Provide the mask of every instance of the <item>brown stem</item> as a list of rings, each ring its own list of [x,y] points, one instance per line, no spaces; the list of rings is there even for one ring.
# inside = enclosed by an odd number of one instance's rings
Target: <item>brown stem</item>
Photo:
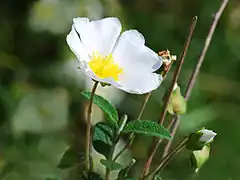
[[[95,82],[95,83],[92,89],[91,93],[90,100],[87,111],[87,128],[86,132],[85,147],[85,166],[86,170],[90,170],[90,155],[91,139],[91,121],[92,107],[94,95],[97,88],[97,86],[99,82]]]
[[[185,146],[185,144],[187,140],[187,138],[183,139],[175,149],[166,156],[165,157],[161,159],[161,163],[151,172],[145,177],[145,178],[150,176],[156,173],[161,170],[171,161],[173,157],[177,155]]]
[[[150,92],[146,94],[143,102],[141,106],[141,108],[137,118],[137,120],[140,120],[142,116],[145,109],[147,103],[151,95],[151,92]]]
[[[189,30],[189,32],[186,40],[185,43],[183,51],[180,57],[180,60],[175,71],[171,86],[168,92],[166,100],[164,101],[163,110],[160,117],[159,122],[159,124],[163,125],[166,116],[167,110],[167,106],[170,100],[171,95],[173,91],[175,83],[177,83],[178,78],[187,52],[189,47],[194,30],[197,22],[197,16],[196,16],[194,17],[193,17]],[[142,174],[144,177],[148,171],[152,161],[152,159],[161,141],[161,139],[160,138],[157,142],[155,141],[151,149],[153,149],[153,150],[150,155],[145,166],[145,169]]]
[[[223,0],[221,5],[219,9],[215,15],[213,19],[212,23],[210,27],[209,32],[205,41],[205,44],[201,52],[201,54],[199,58],[195,68],[193,71],[189,81],[188,85],[186,89],[185,96],[186,101],[189,99],[194,86],[201,67],[203,63],[204,59],[209,47],[211,41],[217,25],[220,18],[229,1],[230,0]],[[176,121],[175,122],[173,126],[171,134],[172,134],[172,137],[174,137],[178,128],[180,121],[180,116],[176,117],[174,117],[172,121]],[[168,141],[168,143],[165,147],[164,152],[162,157],[166,156],[171,146],[172,141]]]
[[[164,101],[163,110],[160,117],[162,117],[159,120],[159,124],[163,125],[165,118],[167,110],[167,106],[170,100],[170,97],[173,91],[174,87],[175,83],[176,84],[180,74],[181,69],[183,64],[189,47],[194,30],[197,22],[197,16],[195,16],[194,18],[193,16],[192,22],[190,26],[189,33],[185,42],[184,48],[182,53],[180,57],[180,60],[178,64],[175,72],[174,75],[171,86],[168,92],[166,100]]]

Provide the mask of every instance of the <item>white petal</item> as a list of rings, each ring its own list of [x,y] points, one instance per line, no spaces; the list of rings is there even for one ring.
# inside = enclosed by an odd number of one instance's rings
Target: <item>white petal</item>
[[[89,57],[85,50],[84,50],[83,46],[75,29],[74,28],[73,26],[71,31],[67,36],[66,40],[70,48],[74,53],[76,55],[80,62],[83,61],[87,62],[89,61]]]
[[[162,61],[154,51],[144,45],[145,41],[143,36],[142,35],[142,34],[135,30],[128,30],[130,31],[125,31],[120,37],[115,47],[114,46],[113,54],[115,61],[117,61],[122,67],[129,66],[135,67],[135,64],[138,64],[138,66],[142,66],[142,68],[147,70],[153,72],[160,68],[161,64],[162,66]]]
[[[134,69],[126,71],[126,69],[124,69],[124,71],[120,78],[117,85],[112,85],[127,92],[135,94],[142,94],[147,93],[158,88],[160,85],[162,81],[162,76],[155,73],[150,72],[142,71],[136,67],[135,71]]]
[[[199,141],[207,143],[211,142],[217,134],[214,132],[210,130],[204,129],[202,130],[198,131],[202,133],[203,133],[203,134],[199,140]]]
[[[121,30],[121,24],[119,20],[119,19],[111,17],[100,20],[94,21],[89,21],[89,19],[85,18],[74,18],[74,26],[76,29],[81,39],[83,46],[90,56],[93,52],[97,52],[101,54],[102,55],[108,55],[112,50],[120,34]]]

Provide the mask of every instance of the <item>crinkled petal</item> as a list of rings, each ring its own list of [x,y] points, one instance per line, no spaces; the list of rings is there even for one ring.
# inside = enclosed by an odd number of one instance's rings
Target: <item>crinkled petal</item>
[[[74,27],[75,26],[72,26],[72,30],[71,31],[67,36],[66,40],[70,48],[77,57],[80,62],[81,63],[79,64],[83,64],[81,62],[84,61],[88,62],[90,59],[88,55],[84,49],[80,39]]]
[[[108,55],[112,50],[120,34],[121,30],[121,24],[118,18],[109,17],[107,18],[95,21],[89,21],[89,19],[85,18],[75,18],[73,19],[74,23],[74,26],[77,31],[79,35],[84,48],[90,56],[93,52],[97,52],[102,55]]]
[[[143,35],[136,30],[129,30],[122,33],[122,34],[117,42],[116,46],[114,47],[113,54],[115,61],[121,65],[119,66],[125,67],[132,66],[133,69],[137,63],[137,66],[142,66],[142,69],[153,72],[160,68],[162,64],[162,59],[158,57],[158,55],[153,51],[149,48],[144,45],[145,41]]]

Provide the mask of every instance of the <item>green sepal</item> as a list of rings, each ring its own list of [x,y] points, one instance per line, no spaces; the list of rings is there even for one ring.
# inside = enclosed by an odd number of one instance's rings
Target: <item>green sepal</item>
[[[193,151],[191,157],[191,161],[192,167],[194,167],[196,172],[198,172],[200,168],[204,165],[209,158],[210,154],[210,145],[208,144],[209,145],[205,145],[202,149],[202,150]]]
[[[189,135],[188,140],[187,140],[185,145],[186,149],[193,151],[198,150],[202,150],[203,146],[204,148],[205,143],[198,140],[201,138],[202,134],[203,133],[196,131],[198,132],[193,133]]]

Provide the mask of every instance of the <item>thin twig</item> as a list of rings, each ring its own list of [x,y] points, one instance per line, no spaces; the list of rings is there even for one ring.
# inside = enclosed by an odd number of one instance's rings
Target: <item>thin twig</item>
[[[185,57],[189,47],[194,30],[197,22],[197,16],[193,17],[189,30],[189,32],[186,40],[185,43],[183,51],[180,57],[180,60],[175,71],[171,86],[168,92],[166,100],[164,101],[163,110],[160,117],[159,122],[159,124],[163,125],[166,116],[167,110],[167,106],[170,100],[170,98],[174,88],[174,86],[177,82],[182,66],[184,62]],[[152,146],[155,147],[150,149],[154,149],[153,150],[149,157],[145,166],[145,169],[142,174],[144,177],[148,171],[152,161],[152,159],[155,153],[157,148],[161,141],[161,139],[160,139]]]
[[[188,85],[186,89],[185,96],[186,101],[189,99],[194,86],[198,75],[201,67],[203,63],[205,56],[207,52],[214,33],[219,20],[221,16],[229,1],[230,0],[223,0],[221,5],[219,9],[215,15],[213,19],[212,23],[210,27],[209,32],[205,41],[205,44],[203,48],[200,56],[196,65],[195,69],[194,69],[189,81]],[[180,121],[180,116],[179,116],[172,118],[172,121],[176,121],[175,122],[171,131],[172,137],[174,137],[178,128]],[[168,141],[168,143],[165,147],[164,152],[162,157],[166,156],[171,146],[172,141]]]
[[[91,121],[92,107],[94,95],[97,88],[98,82],[95,82],[95,83],[92,89],[91,93],[90,100],[87,111],[87,128],[86,132],[85,147],[85,166],[86,170],[89,170],[90,168],[90,155],[91,139]]]
[[[142,116],[145,109],[147,103],[151,95],[151,92],[150,92],[145,95],[143,103],[142,103],[140,111],[138,115],[137,120],[140,120]]]
[[[197,21],[197,16],[193,17],[190,27],[189,32],[189,33],[186,40],[183,51],[180,57],[180,60],[177,67],[175,72],[174,75],[171,86],[168,92],[166,100],[164,101],[163,110],[160,117],[159,122],[159,124],[163,125],[167,111],[167,106],[170,100],[170,97],[173,91],[174,87],[175,83],[176,84],[180,74],[181,69],[185,59],[185,57],[187,53],[191,40],[193,34]]]
[[[161,163],[151,172],[144,178],[151,176],[149,175],[152,175],[163,169],[172,159],[175,155],[177,155],[185,146],[186,141],[187,143],[187,138],[186,138],[182,140],[177,147],[173,150],[168,155],[161,159]]]

